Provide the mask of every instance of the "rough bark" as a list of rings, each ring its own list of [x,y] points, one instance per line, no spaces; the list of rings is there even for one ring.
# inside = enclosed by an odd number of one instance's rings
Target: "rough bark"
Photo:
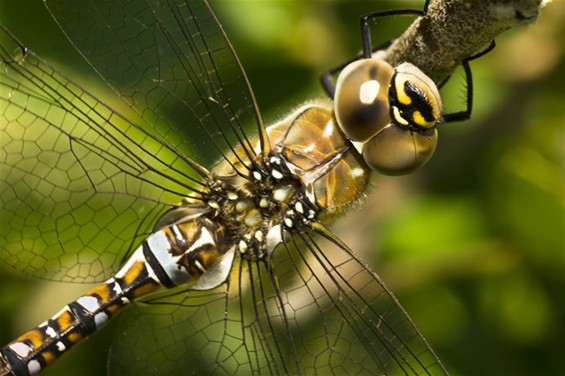
[[[535,22],[538,17],[543,0],[432,0],[426,14],[415,21],[380,57],[395,66],[405,61],[411,62],[417,66],[438,84],[449,76],[462,60],[484,49],[497,37],[502,33],[514,27]]]

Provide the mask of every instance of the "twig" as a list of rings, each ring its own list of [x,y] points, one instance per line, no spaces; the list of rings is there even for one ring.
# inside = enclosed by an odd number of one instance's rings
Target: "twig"
[[[543,0],[433,0],[430,5],[425,16],[419,18],[380,56],[394,66],[406,61],[412,62],[437,83],[439,83],[449,76],[462,60],[485,48],[493,40],[502,33],[513,27],[536,22]]]

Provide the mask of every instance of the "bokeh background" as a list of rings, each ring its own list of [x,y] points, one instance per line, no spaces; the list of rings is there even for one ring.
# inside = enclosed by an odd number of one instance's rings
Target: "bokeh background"
[[[507,32],[498,39],[495,51],[472,63],[475,88],[475,109],[471,121],[441,127],[437,153],[424,169],[406,177],[375,178],[375,186],[363,209],[336,224],[336,230],[377,272],[392,289],[453,375],[565,375],[564,339],[565,335],[565,63],[564,58],[565,0],[554,0],[545,8],[536,24]],[[267,123],[277,119],[304,101],[324,96],[318,84],[318,75],[359,51],[358,16],[369,11],[404,8],[421,8],[424,2],[382,1],[217,0],[213,4],[244,65]],[[9,268],[0,267],[0,341],[2,345],[56,312],[64,304],[88,289],[87,285],[57,283],[29,278]],[[59,32],[40,1],[3,0],[0,4],[0,20],[32,49],[83,84],[97,81]],[[105,373],[105,359],[116,325],[112,324],[63,358],[44,375],[100,375]],[[450,108],[460,108],[465,98],[462,78],[455,75],[442,94]],[[387,20],[377,29],[383,41],[401,32],[409,20]]]

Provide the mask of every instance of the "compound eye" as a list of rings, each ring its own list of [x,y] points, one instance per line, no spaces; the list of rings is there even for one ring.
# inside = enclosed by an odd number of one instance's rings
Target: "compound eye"
[[[430,158],[435,150],[437,142],[437,130],[434,128],[424,132],[415,132],[405,127],[401,127],[394,124],[390,124],[364,144],[363,151],[363,157],[367,165],[372,169],[386,175],[402,175],[413,171],[424,165]]]
[[[441,120],[442,108],[442,104],[438,89],[434,82],[418,68],[410,63],[403,63],[396,68],[396,73],[394,77],[390,95],[391,113],[394,122],[401,126],[406,126],[415,129],[424,130],[434,128]]]
[[[353,141],[366,141],[384,127],[390,123],[389,88],[394,72],[394,68],[382,60],[372,59],[361,59],[350,64],[342,70],[337,80],[334,102],[334,109],[337,122],[344,133]]]

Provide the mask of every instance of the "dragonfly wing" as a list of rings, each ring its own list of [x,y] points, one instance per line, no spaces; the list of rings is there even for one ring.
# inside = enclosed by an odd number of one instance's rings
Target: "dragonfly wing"
[[[1,189],[7,193],[2,200],[2,242],[6,250],[1,257],[8,263],[32,275],[67,281],[95,281],[105,279],[115,271],[124,258],[148,233],[161,214],[184,197],[198,195],[200,184],[190,157],[208,164],[222,154],[235,162],[232,151],[237,149],[243,156],[239,160],[250,161],[254,151],[241,124],[248,123],[263,130],[248,83],[230,44],[206,2],[135,3],[127,5],[121,2],[107,4],[91,1],[77,7],[72,1],[49,2],[48,7],[77,48],[118,96],[108,106],[57,72],[14,39],[6,30],[2,31],[4,65],[1,74],[3,119],[2,140],[5,151],[2,155]]]
[[[110,364],[112,374],[143,374],[150,370],[155,374],[172,374],[183,373],[232,375],[297,374],[374,375],[378,374],[443,375],[447,372],[396,299],[373,272],[340,242],[324,240],[309,230],[299,234],[276,249],[269,263],[238,258],[229,280],[205,298],[205,292],[191,291],[153,300],[127,312],[121,321],[120,338],[114,342]],[[328,231],[323,234],[335,240]]]
[[[221,374],[228,375],[257,373],[259,369],[265,370],[269,359],[265,359],[267,349],[259,346],[263,344],[257,337],[265,332],[258,332],[255,323],[248,321],[252,307],[247,288],[251,283],[245,264],[237,254],[229,280],[213,290],[205,291],[190,290],[154,298],[146,302],[138,303],[125,312],[120,318],[118,330],[119,335],[113,343],[109,358],[109,375],[180,374]]]
[[[1,133],[0,170],[0,237],[3,260],[30,274],[59,280],[90,281],[105,279],[119,266],[125,253],[139,242],[166,209],[197,190],[196,179],[201,179],[181,155],[144,131],[141,126],[122,116],[70,81],[24,47],[7,30],[0,28],[0,60],[2,67],[0,74]]]
[[[189,1],[179,0],[127,2],[119,1],[109,3],[90,0],[83,2],[79,8],[73,0],[47,0],[46,5],[68,38],[100,76],[124,101],[152,126],[153,131],[181,152],[204,165],[211,165],[219,156],[232,151],[239,143],[248,147],[248,152],[253,153],[243,126],[254,131],[262,127],[251,89],[235,53],[217,20],[205,1]]]
[[[323,226],[317,226],[316,231],[322,239],[309,232],[301,233],[300,237],[305,246],[300,249],[307,250],[298,253],[310,271],[313,288],[308,291],[324,290],[325,299],[329,299],[330,313],[336,320],[333,327],[326,336],[333,339],[330,352],[334,349],[342,349],[342,355],[348,359],[343,363],[347,374],[380,374],[395,375],[399,374],[420,375],[446,375],[447,373],[440,361],[396,298],[377,275],[348,247],[334,234]],[[329,364],[339,365],[339,361],[336,355]]]

